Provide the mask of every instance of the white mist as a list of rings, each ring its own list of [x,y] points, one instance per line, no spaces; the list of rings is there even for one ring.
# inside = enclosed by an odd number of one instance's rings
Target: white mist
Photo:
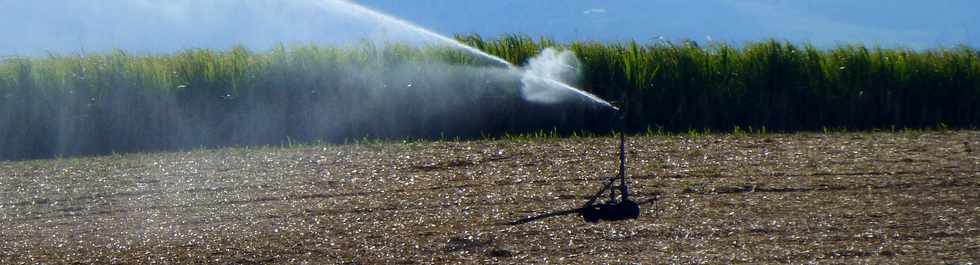
[[[581,79],[581,63],[575,55],[569,50],[559,50],[552,48],[545,48],[538,56],[531,58],[523,70],[521,81],[523,85],[521,91],[524,98],[529,101],[547,104],[554,104],[584,97],[589,101],[606,107],[615,108],[608,102],[594,95],[574,87]]]

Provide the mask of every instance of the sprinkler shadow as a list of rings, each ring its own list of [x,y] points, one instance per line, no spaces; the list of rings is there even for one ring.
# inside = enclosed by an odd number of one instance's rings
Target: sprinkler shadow
[[[586,222],[597,222],[595,221],[590,221],[584,216],[594,209],[595,205],[587,204],[577,208],[553,212],[543,214],[529,217],[517,220],[507,223],[509,225],[517,225],[524,224],[547,218],[576,214],[582,215]],[[659,194],[650,198],[636,202],[637,206],[645,205],[653,203],[659,200]],[[605,220],[610,221],[611,217],[603,216],[597,219],[600,220]],[[622,218],[617,220],[623,220]]]

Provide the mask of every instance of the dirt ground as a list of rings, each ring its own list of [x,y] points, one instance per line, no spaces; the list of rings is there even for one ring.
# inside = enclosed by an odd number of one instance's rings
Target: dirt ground
[[[976,264],[980,259],[980,132],[976,131],[937,132],[735,135],[635,137],[629,139],[629,171],[635,200],[641,203],[640,219],[616,222],[585,223],[574,211],[602,186],[603,179],[617,173],[617,138],[522,139],[458,142],[381,143],[284,148],[244,148],[0,163],[0,264],[127,263],[149,264],[228,263],[240,264],[429,263],[843,263]]]

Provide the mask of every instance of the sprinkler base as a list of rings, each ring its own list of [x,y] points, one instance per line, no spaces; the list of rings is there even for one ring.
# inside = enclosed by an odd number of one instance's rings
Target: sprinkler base
[[[580,214],[586,222],[592,223],[596,223],[600,221],[618,221],[630,219],[635,219],[639,217],[640,210],[638,204],[631,200],[627,199],[620,202],[611,202],[595,205],[588,205],[580,210]]]

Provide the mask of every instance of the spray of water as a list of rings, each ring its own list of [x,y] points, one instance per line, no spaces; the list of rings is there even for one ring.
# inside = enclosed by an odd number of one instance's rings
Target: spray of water
[[[556,103],[573,99],[579,97],[613,109],[619,110],[606,101],[592,94],[573,87],[567,84],[578,82],[581,77],[580,62],[571,51],[560,51],[548,47],[537,56],[531,59],[525,68],[521,81],[523,85],[522,92],[525,99],[536,102],[547,103]]]
[[[434,32],[412,23],[357,4],[346,0],[324,0],[317,3],[320,8],[328,11],[345,10],[358,16],[371,18],[380,23],[384,23],[415,32],[448,45],[468,52],[515,71],[522,76],[522,92],[525,98],[533,102],[548,103],[555,103],[570,100],[572,95],[583,97],[590,102],[606,107],[619,110],[608,102],[592,94],[569,85],[568,82],[577,80],[580,75],[577,58],[569,51],[560,52],[550,48],[543,51],[539,56],[532,59],[526,68],[520,69],[503,59],[462,43],[456,40]]]
[[[202,146],[259,145],[278,144],[282,139],[338,141],[352,137],[433,137],[441,135],[481,136],[488,133],[546,128],[591,128],[592,123],[566,113],[586,107],[598,113],[615,108],[606,101],[572,86],[580,81],[580,63],[570,51],[548,49],[519,67],[448,37],[345,0],[221,0],[205,1],[105,0],[112,4],[96,5],[86,2],[28,1],[0,8],[0,21],[30,21],[30,27],[0,27],[0,35],[9,36],[18,42],[0,42],[0,54],[39,55],[35,52],[98,54],[117,48],[129,54],[170,53],[190,48],[225,49],[233,45],[259,51],[293,44],[336,45],[339,52],[357,54],[368,63],[338,58],[323,58],[322,65],[289,64],[306,61],[315,49],[302,48],[292,52],[278,53],[277,63],[247,75],[250,80],[231,91],[220,82],[202,82],[193,78],[162,77],[153,83],[129,78],[99,78],[120,70],[86,72],[84,66],[65,76],[43,71],[34,76],[52,91],[66,92],[42,101],[42,90],[29,88],[1,91],[0,111],[15,115],[0,115],[0,160],[150,150],[167,150]],[[433,58],[403,60],[400,53],[387,54],[389,42],[398,45],[427,45],[455,49],[485,63],[474,65],[459,65]],[[115,67],[94,54],[84,62]],[[149,92],[174,88],[191,93],[183,94]],[[200,109],[180,110],[189,102]],[[222,93],[218,98],[204,95],[211,92]],[[167,35],[166,41],[146,42]]]
[[[240,45],[254,49],[266,49],[286,43],[319,43],[348,44],[361,38],[370,42],[391,40],[400,44],[423,43],[449,47],[463,51],[485,62],[512,72],[511,76],[524,80],[522,90],[527,100],[542,103],[555,103],[572,99],[571,95],[597,106],[611,106],[606,102],[568,84],[575,84],[563,77],[556,77],[550,72],[566,70],[550,67],[554,65],[565,65],[570,54],[559,56],[546,52],[529,65],[522,68],[453,39],[406,21],[363,6],[348,0],[248,0],[219,0],[205,1],[183,0],[156,1],[150,0],[108,0],[101,4],[93,4],[82,1],[32,1],[11,3],[0,9],[0,24],[31,22],[30,27],[0,27],[0,34],[19,40],[14,42],[0,42],[0,54],[22,55],[32,53],[38,55],[68,51],[74,53],[100,52],[118,49],[137,54],[147,52],[172,52],[179,49],[198,48],[224,49],[232,45]],[[167,41],[146,42],[166,35]]]
[[[351,13],[359,17],[366,17],[371,18],[379,22],[388,24],[413,31],[451,46],[455,48],[461,49],[489,60],[502,66],[511,67],[515,67],[505,60],[489,54],[450,38],[426,29],[412,23],[357,4],[346,0],[325,0],[315,3],[321,8],[328,11],[344,10]]]

